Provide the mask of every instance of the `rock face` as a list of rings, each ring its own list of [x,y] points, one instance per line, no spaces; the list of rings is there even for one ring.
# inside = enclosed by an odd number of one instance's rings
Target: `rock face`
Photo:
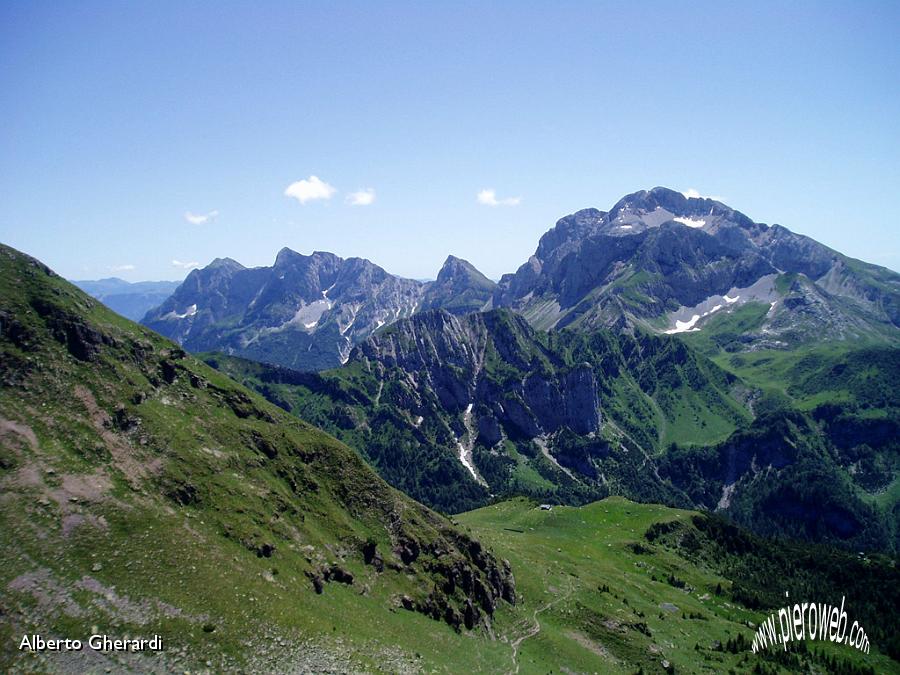
[[[274,402],[337,436],[359,451],[390,483],[437,509],[452,513],[484,505],[492,494],[525,494],[538,499],[579,503],[605,496],[608,482],[631,485],[631,495],[660,500],[668,491],[653,470],[654,457],[679,418],[718,419],[726,426],[708,432],[721,435],[742,422],[749,414],[731,395],[738,382],[673,338],[648,335],[535,331],[523,317],[505,309],[459,316],[443,310],[430,310],[399,321],[354,348],[345,367],[316,374],[304,374],[215,355],[206,362],[255,388]],[[690,431],[692,439],[703,438],[704,428]]]
[[[589,364],[580,364],[572,368],[555,369],[543,361],[539,352],[528,353],[534,345],[520,342],[523,336],[532,337],[533,333],[521,317],[502,313],[480,313],[460,318],[445,311],[433,311],[399,323],[381,335],[375,336],[358,347],[353,358],[379,370],[388,378],[391,370],[398,369],[419,385],[409,394],[421,400],[433,393],[444,411],[460,414],[474,406],[477,428],[499,429],[501,435],[530,438],[555,432],[564,427],[583,434],[597,432],[600,424],[600,399],[596,380]],[[521,370],[525,376],[501,380],[494,378],[485,361],[495,355]],[[417,413],[415,406],[409,412]]]
[[[194,351],[216,350],[302,370],[315,370],[337,366],[346,361],[352,346],[386,325],[417,312],[423,306],[447,306],[463,312],[489,300],[494,285],[464,260],[449,258],[436,281],[426,283],[394,276],[363,258],[342,259],[330,253],[316,252],[307,257],[286,248],[279,253],[273,266],[249,269],[230,259],[217,259],[207,267],[192,271],[171,297],[144,317],[142,323]]]
[[[856,261],[781,226],[760,224],[714,199],[690,198],[664,187],[625,196],[608,212],[588,208],[562,219],[542,237],[534,255],[516,273],[503,276],[494,295],[493,306],[514,308],[539,327],[643,326],[670,332],[698,330],[717,312],[726,313],[752,302],[770,304],[768,315],[745,341],[746,345],[783,346],[827,337],[838,338],[895,335],[900,323],[900,276],[886,269]]]

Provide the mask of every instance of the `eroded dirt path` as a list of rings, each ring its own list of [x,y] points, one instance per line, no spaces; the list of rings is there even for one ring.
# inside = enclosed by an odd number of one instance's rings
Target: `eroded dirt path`
[[[524,634],[516,639],[511,643],[513,668],[510,672],[514,674],[519,673],[520,668],[519,657],[519,649],[522,642],[537,635],[541,631],[541,627],[538,617],[539,614],[546,611],[555,605],[567,599],[571,594],[573,589],[569,588],[564,594],[560,595],[555,599],[535,609],[532,615],[533,626]]]

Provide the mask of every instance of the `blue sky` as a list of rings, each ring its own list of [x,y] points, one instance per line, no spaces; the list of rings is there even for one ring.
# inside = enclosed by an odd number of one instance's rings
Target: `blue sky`
[[[782,224],[856,257],[900,270],[897,205],[900,186],[900,2],[743,3],[505,3],[273,3],[50,3],[6,1],[0,5],[0,240],[37,256],[68,278],[119,276],[130,280],[180,278],[186,266],[228,255],[247,265],[270,265],[281,246],[369,258],[395,274],[432,278],[448,253],[464,257],[493,278],[514,270],[534,251],[538,239],[559,217],[590,205],[606,210],[623,194],[658,185],[716,195],[758,221]]]

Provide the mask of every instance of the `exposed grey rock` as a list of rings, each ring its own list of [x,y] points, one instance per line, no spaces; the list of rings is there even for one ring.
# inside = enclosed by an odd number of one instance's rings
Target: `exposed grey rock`
[[[762,302],[758,294],[742,294],[736,290],[754,287],[761,279],[781,277],[794,287],[780,304],[781,291],[764,301],[775,302],[761,329],[747,336],[744,347],[783,345],[824,337],[839,339],[873,335],[895,335],[900,323],[900,274],[851,259],[813,240],[778,225],[761,224],[715,200],[689,197],[663,187],[624,196],[608,213],[589,208],[563,218],[541,238],[535,254],[513,274],[503,276],[493,297],[493,307],[513,307],[539,328],[612,326],[627,329],[637,323],[658,331],[661,317],[674,333],[681,322],[700,329],[707,317],[718,311],[731,311],[747,302]]]
[[[279,252],[273,266],[248,269],[231,259],[217,259],[205,268],[192,271],[171,297],[145,316],[142,323],[194,351],[222,351],[301,370],[316,370],[337,366],[345,361],[352,346],[381,328],[427,307],[444,307],[460,314],[479,309],[491,298],[495,285],[467,262],[450,256],[434,282],[422,282],[395,276],[362,258],[343,259],[330,253],[318,252],[305,256],[286,248]]]
[[[584,364],[562,374],[549,374],[533,365],[519,343],[519,333],[530,334],[531,330],[523,318],[511,314],[481,313],[458,317],[444,311],[432,311],[399,323],[383,334],[374,336],[356,349],[353,358],[370,362],[388,370],[396,368],[414,375],[415,382],[435,395],[442,409],[461,412],[470,404],[477,407],[477,431],[483,442],[493,445],[501,439],[503,433],[516,437],[531,438],[567,427],[578,433],[586,434],[598,430],[600,422],[600,403],[597,384],[591,366]],[[501,353],[506,361],[529,373],[527,377],[500,385],[493,379],[485,377],[484,360],[488,348]],[[466,431],[460,426],[456,433],[461,436]]]

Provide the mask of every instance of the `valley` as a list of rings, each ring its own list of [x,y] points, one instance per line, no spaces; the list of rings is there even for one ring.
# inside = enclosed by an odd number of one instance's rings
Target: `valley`
[[[474,535],[490,541],[499,555],[508,556],[516,573],[520,597],[512,630],[518,632],[514,662],[521,672],[548,672],[563,666],[576,672],[678,672],[749,672],[757,662],[772,670],[827,669],[825,654],[848,658],[860,668],[872,667],[877,672],[897,672],[897,664],[887,659],[877,661],[820,643],[809,644],[814,653],[774,655],[765,660],[751,654],[742,639],[752,640],[760,614],[735,599],[746,599],[743,589],[759,584],[759,572],[766,569],[761,586],[778,595],[789,589],[792,595],[829,594],[827,581],[808,586],[801,573],[785,561],[802,549],[775,552],[762,542],[739,537],[747,565],[740,565],[725,551],[735,543],[694,513],[613,497],[581,507],[557,507],[545,512],[526,500],[512,500],[460,515],[457,521],[471,528]],[[783,565],[779,583],[765,577],[772,564]],[[859,593],[864,596],[870,579],[860,579]]]
[[[247,268],[227,258],[195,271],[139,327],[80,292],[39,262],[6,246],[0,249],[0,324],[2,540],[0,594],[6,646],[24,633],[164,635],[166,651],[146,654],[1,652],[2,666],[22,670],[319,670],[391,672],[706,672],[898,672],[896,551],[900,549],[898,411],[897,274],[850,260],[784,228],[761,225],[715,201],[685,198],[659,188],[627,196],[608,213],[589,209],[558,221],[527,265],[495,284],[465,261],[450,255],[435,282],[405,281],[362,259],[281,250],[272,268]],[[786,653],[750,654],[754,628],[785,592],[847,597],[868,629],[875,649],[865,656],[830,644],[803,645]]]
[[[900,675],[900,238],[893,207],[900,183],[900,2],[325,2],[10,1],[0,7],[0,675]]]

